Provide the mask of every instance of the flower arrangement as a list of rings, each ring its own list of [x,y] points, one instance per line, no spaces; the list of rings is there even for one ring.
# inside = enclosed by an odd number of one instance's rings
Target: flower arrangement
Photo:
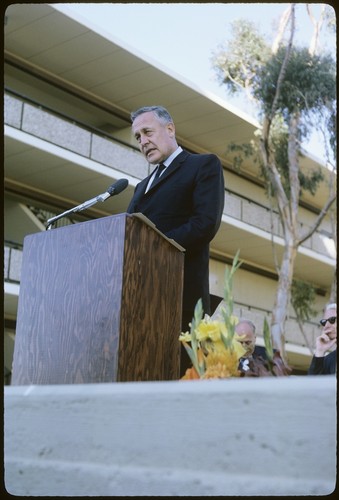
[[[200,298],[195,307],[194,316],[190,325],[190,332],[182,333],[178,338],[183,344],[191,360],[193,366],[187,370],[182,379],[200,379],[238,377],[242,374],[238,369],[239,361],[245,351],[241,344],[236,340],[234,327],[238,322],[238,318],[233,315],[233,296],[232,292],[233,276],[240,265],[238,258],[239,252],[237,252],[230,271],[228,265],[225,272],[224,305],[220,309],[215,319],[207,315],[203,316],[202,302]]]
[[[194,316],[190,325],[190,332],[182,332],[178,339],[184,346],[192,362],[192,366],[180,380],[206,379],[240,377],[245,375],[239,368],[239,360],[246,352],[239,341],[239,337],[235,332],[235,327],[239,320],[233,313],[233,296],[232,287],[234,274],[241,264],[238,259],[239,250],[234,257],[231,269],[227,266],[225,272],[224,299],[211,317],[207,315],[203,316],[203,311],[201,298],[197,303],[194,312]],[[257,361],[253,369],[246,372],[247,376],[271,376],[288,375],[291,370],[285,366],[278,352],[273,351],[268,323],[265,317],[264,326],[264,339],[267,358]]]
[[[213,320],[208,316],[202,317],[202,305],[200,299],[197,304],[191,326],[191,333],[186,332],[180,335],[179,339],[183,344],[190,357],[193,367],[188,369],[182,379],[195,379],[224,378],[241,376],[238,369],[239,361],[245,350],[239,342],[237,342],[234,336],[234,327],[238,320],[233,316],[230,318],[231,328],[227,328],[225,322]]]

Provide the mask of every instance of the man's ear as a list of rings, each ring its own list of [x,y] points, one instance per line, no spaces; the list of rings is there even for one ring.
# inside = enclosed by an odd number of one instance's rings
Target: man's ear
[[[167,129],[170,137],[173,138],[175,137],[175,128],[174,123],[168,123],[167,125]]]

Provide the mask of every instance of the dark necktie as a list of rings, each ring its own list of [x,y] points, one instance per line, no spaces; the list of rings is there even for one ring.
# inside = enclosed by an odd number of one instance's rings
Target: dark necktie
[[[157,168],[157,171],[152,183],[152,187],[153,186],[155,185],[157,181],[160,176],[160,175],[166,167],[165,165],[161,164],[159,164]]]

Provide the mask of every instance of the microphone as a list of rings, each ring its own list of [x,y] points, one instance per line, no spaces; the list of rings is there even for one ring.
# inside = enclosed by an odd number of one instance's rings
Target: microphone
[[[128,180],[126,179],[120,179],[110,186],[108,187],[106,192],[96,197],[89,200],[78,206],[73,209],[73,212],[77,212],[85,209],[100,201],[101,202],[103,202],[110,197],[114,195],[118,194],[124,190],[128,185]]]
[[[104,201],[111,196],[116,195],[123,191],[128,185],[128,180],[126,179],[120,179],[106,189],[108,190],[97,198],[101,198],[97,201]]]
[[[50,229],[52,224],[57,220],[69,214],[81,211],[88,208],[98,202],[103,202],[110,197],[118,194],[124,190],[128,185],[128,179],[120,179],[107,188],[107,191],[77,206],[47,220],[46,230]]]

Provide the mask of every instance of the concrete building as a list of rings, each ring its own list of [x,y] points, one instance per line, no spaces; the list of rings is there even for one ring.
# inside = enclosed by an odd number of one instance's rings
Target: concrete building
[[[164,67],[160,67],[107,34],[95,31],[74,15],[65,15],[52,4],[12,4],[6,11],[4,34],[4,72],[5,88],[4,111],[4,232],[5,280],[4,286],[5,342],[5,383],[9,383],[14,345],[23,243],[26,235],[46,230],[46,220],[106,191],[107,187],[119,178],[128,178],[129,186],[121,194],[74,216],[72,221],[77,222],[125,212],[135,186],[152,168],[141,155],[130,129],[130,111],[144,105],[161,104],[168,108],[174,119],[180,145],[194,153],[211,152],[218,155],[224,168],[225,184],[225,207],[220,230],[211,244],[210,287],[214,306],[222,299],[225,265],[230,265],[238,249],[243,263],[234,280],[235,313],[253,320],[259,333],[258,343],[264,345],[261,333],[264,317],[270,318],[277,282],[272,245],[273,236],[277,257],[281,257],[283,246],[282,234],[276,212],[271,219],[268,199],[256,165],[246,160],[240,172],[234,171],[227,147],[232,142],[244,143],[253,139],[258,123],[226,102],[179,78]],[[330,220],[325,218],[320,228],[299,248],[294,276],[313,285],[317,291],[315,308],[320,313],[328,300],[336,262],[336,257]],[[315,337],[319,331],[316,320],[306,323],[301,333],[292,308],[286,327],[288,361],[297,373],[304,373],[309,364]],[[310,155],[302,157],[302,167],[306,170],[321,166],[326,178],[315,196],[303,195],[300,208],[300,225],[310,225],[326,201],[328,172],[324,165]],[[71,224],[70,218],[62,218],[57,225]]]

